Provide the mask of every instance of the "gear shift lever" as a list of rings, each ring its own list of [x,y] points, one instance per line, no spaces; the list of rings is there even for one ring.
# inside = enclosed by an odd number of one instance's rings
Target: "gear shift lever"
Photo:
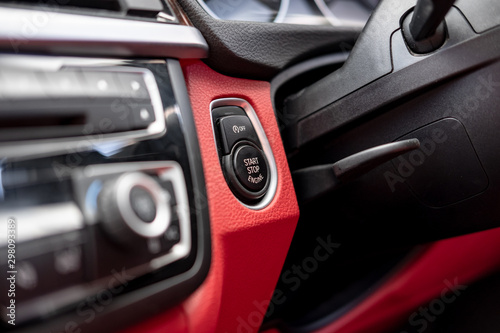
[[[455,1],[456,0],[418,0],[414,12],[413,16],[409,25],[410,31],[415,41],[425,40],[433,35],[438,27],[444,20],[445,16]]]
[[[415,53],[419,54],[431,52],[442,46],[446,38],[446,32],[444,18],[447,13],[456,0],[418,0],[413,12],[406,17],[403,22],[403,33],[406,41],[410,49]]]

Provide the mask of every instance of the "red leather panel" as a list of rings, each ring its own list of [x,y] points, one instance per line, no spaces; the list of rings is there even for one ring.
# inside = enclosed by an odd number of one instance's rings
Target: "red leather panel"
[[[153,318],[145,322],[120,332],[123,333],[188,333],[188,325],[186,315],[182,307],[178,306],[161,315]]]
[[[341,318],[330,325],[317,331],[316,333],[338,333],[387,332],[399,324],[408,320],[413,311],[423,304],[427,303],[433,299],[442,297],[442,292],[453,286],[459,291],[475,280],[500,268],[500,228],[453,238],[433,243],[426,249],[424,253],[408,263],[362,303]]]
[[[192,297],[186,301],[184,305],[188,318],[191,332],[201,333],[206,332],[257,332],[277,281],[293,235],[298,218],[299,211],[285,153],[282,144],[271,102],[270,83],[228,77],[215,72],[200,61],[182,63],[194,114],[200,145],[207,187],[212,237],[212,258],[211,269],[206,281]],[[233,97],[245,99],[253,106],[265,131],[275,157],[278,170],[278,186],[276,196],[270,205],[261,211],[256,211],[246,208],[235,198],[225,182],[216,151],[211,123],[209,105],[212,100],[225,97]]]

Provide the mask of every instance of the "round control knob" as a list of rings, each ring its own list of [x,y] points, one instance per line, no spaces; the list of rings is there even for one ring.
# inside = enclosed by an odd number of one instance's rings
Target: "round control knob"
[[[230,154],[223,157],[222,161],[228,183],[234,194],[242,201],[248,203],[252,203],[264,196],[267,190],[269,182],[268,175],[268,164],[265,155],[257,146],[250,142],[242,141],[235,145]]]
[[[162,236],[166,231],[170,223],[171,213],[169,203],[169,194],[151,177],[141,172],[127,173],[105,183],[104,187],[99,196],[98,202],[100,215],[105,229],[114,239],[123,242],[129,242],[139,238],[153,238]]]
[[[149,223],[155,219],[157,211],[155,198],[153,197],[152,193],[141,186],[134,186],[130,191],[130,198],[129,198],[131,206],[134,212],[141,221]]]

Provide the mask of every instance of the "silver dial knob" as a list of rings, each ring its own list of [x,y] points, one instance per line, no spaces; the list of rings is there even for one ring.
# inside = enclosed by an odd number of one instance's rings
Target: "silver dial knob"
[[[154,238],[162,236],[166,231],[170,224],[171,216],[171,211],[169,203],[170,197],[168,193],[160,186],[156,180],[142,172],[130,172],[122,175],[105,183],[102,191],[99,196],[99,210],[103,226],[110,236],[119,241],[127,243],[139,238]]]

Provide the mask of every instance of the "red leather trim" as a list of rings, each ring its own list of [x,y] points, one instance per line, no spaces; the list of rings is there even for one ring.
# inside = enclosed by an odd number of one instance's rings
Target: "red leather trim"
[[[408,263],[362,303],[338,320],[326,327],[315,332],[318,333],[336,333],[387,332],[408,319],[412,312],[420,306],[435,298],[440,297],[442,292],[451,285],[466,285],[500,268],[500,228],[490,230],[453,238],[433,243],[426,249],[424,253]]]
[[[199,289],[184,305],[189,321],[191,332],[257,332],[278,279],[298,220],[299,212],[294,190],[286,158],[271,102],[270,84],[265,82],[234,78],[222,75],[212,70],[200,61],[182,62],[197,129],[206,181],[209,206],[212,240],[212,259],[211,268],[207,279]],[[276,196],[269,206],[260,211],[254,211],[243,206],[234,196],[225,182],[216,151],[210,116],[209,104],[216,98],[233,97],[245,99],[252,105],[261,122],[272,149],[278,169],[278,186]]]
[[[135,326],[120,332],[123,333],[167,333],[188,333],[188,325],[186,315],[182,307],[178,306],[161,315],[153,318]]]

